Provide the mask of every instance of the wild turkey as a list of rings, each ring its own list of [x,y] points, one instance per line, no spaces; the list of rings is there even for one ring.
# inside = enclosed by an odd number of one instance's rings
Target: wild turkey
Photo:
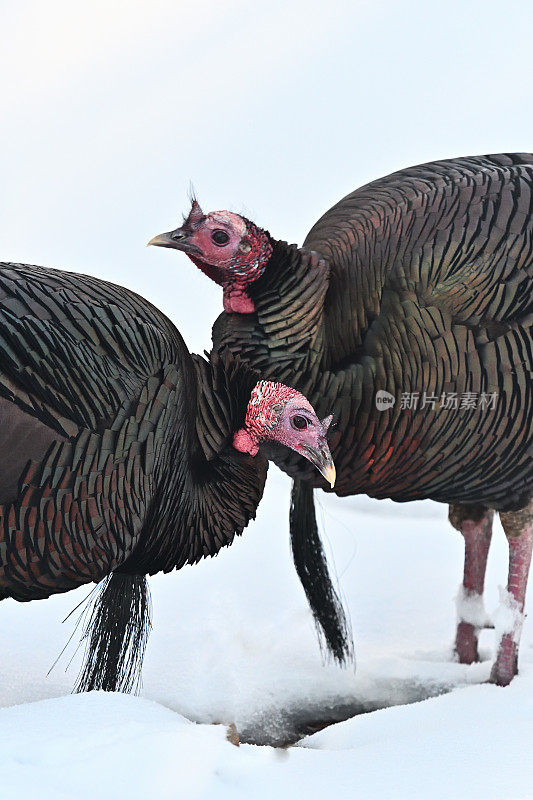
[[[94,278],[27,265],[2,264],[0,272],[0,596],[28,602],[108,577],[86,629],[91,644],[79,688],[132,689],[137,679],[149,625],[149,611],[145,575],[190,565],[230,544],[254,516],[263,491],[268,466],[263,449],[295,447],[333,482],[336,475],[325,438],[329,419],[320,422],[305,397],[283,384],[259,380],[257,374],[225,353],[210,362],[189,353],[176,327],[146,300],[125,289]]]
[[[223,286],[225,311],[215,324],[213,353],[226,346],[271,379],[288,381],[306,393],[317,409],[333,411],[337,425],[330,441],[338,475],[335,491],[339,496],[360,493],[401,501],[428,498],[450,504],[450,521],[465,537],[465,569],[455,648],[461,663],[477,660],[477,629],[484,624],[482,602],[485,569],[494,510],[499,510],[510,549],[508,593],[504,600],[509,612],[490,680],[507,685],[516,671],[519,638],[533,540],[532,347],[533,303],[533,155],[516,154],[456,159],[408,168],[358,189],[335,205],[313,226],[301,249],[277,240],[244,218],[226,211],[204,215],[196,201],[182,227],[154,238],[151,243],[184,251],[210,277]],[[294,554],[315,611],[318,615],[328,586],[313,513],[311,485],[328,489],[297,457],[285,456],[277,462],[295,479],[292,516],[293,540],[299,548],[309,524],[314,544]],[[334,607],[326,622],[326,634],[342,658],[344,645]],[[321,563],[323,585],[306,577],[309,567],[305,559]]]

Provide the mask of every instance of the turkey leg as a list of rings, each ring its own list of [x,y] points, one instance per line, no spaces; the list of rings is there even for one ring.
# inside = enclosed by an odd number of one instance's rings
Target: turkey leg
[[[524,607],[528,576],[533,547],[533,499],[525,508],[515,512],[501,512],[500,517],[509,545],[509,569],[507,589],[502,598],[502,603],[496,617],[496,627],[501,634],[496,661],[493,666],[490,678],[491,682],[503,686],[508,685],[517,672],[518,652],[522,625],[524,617]]]
[[[484,584],[487,560],[491,540],[494,511],[478,505],[464,505],[449,505],[449,519],[452,525],[463,534],[465,542],[464,576],[457,600],[458,619],[455,643],[455,651],[460,663],[469,664],[479,661],[478,646],[478,635],[481,628],[486,627],[488,622],[483,603]]]

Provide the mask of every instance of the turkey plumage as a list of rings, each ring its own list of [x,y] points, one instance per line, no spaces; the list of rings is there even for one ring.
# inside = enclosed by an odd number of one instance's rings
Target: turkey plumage
[[[204,215],[196,201],[182,227],[151,240],[153,244],[185,251],[204,272],[223,287],[224,311],[213,327],[213,354],[226,346],[269,377],[294,383],[318,407],[333,412],[336,423],[330,442],[337,467],[337,495],[361,493],[401,501],[429,498],[450,504],[450,520],[465,535],[464,597],[481,596],[494,509],[500,512],[511,550],[507,605],[514,610],[514,627],[502,636],[491,680],[507,684],[516,670],[518,644],[533,537],[533,379],[532,333],[533,317],[533,157],[529,153],[453,159],[412,167],[366,185],[339,201],[313,226],[301,249],[277,240],[244,218],[225,210]],[[295,479],[293,521],[311,519],[309,485],[329,489],[300,458],[285,453],[278,463]],[[455,645],[461,662],[477,659],[477,625],[463,605]],[[298,536],[305,536],[306,525],[300,522]]]
[[[214,554],[232,542],[254,516],[265,485],[268,448],[295,447],[334,481],[333,465],[325,437],[329,420],[319,421],[306,398],[289,386],[261,380],[259,375],[226,352],[210,362],[190,353],[174,324],[147,301],[127,289],[90,277],[28,265],[0,264],[0,596],[24,601],[45,598],[112,574],[114,582],[106,584],[95,621],[101,632],[91,641],[92,663],[81,683],[83,688],[124,688],[120,673],[130,647],[125,632],[137,602],[147,614],[144,575],[178,568]],[[113,636],[114,658],[101,667],[110,638],[102,629],[113,625],[114,604],[124,603]],[[107,635],[107,645],[98,642],[98,635]],[[134,676],[128,673],[126,689]]]

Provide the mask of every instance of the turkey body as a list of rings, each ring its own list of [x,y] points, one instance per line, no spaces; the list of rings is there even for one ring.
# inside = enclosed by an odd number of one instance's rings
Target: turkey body
[[[465,567],[461,598],[478,602],[482,595],[494,510],[499,511],[510,550],[507,608],[513,610],[514,622],[502,636],[490,680],[506,685],[517,670],[517,656],[533,538],[533,156],[528,153],[461,158],[408,168],[355,190],[326,212],[309,232],[302,249],[269,238],[271,254],[259,278],[246,284],[246,303],[239,296],[238,302],[253,313],[223,313],[213,327],[214,353],[225,345],[266,374],[299,387],[321,413],[327,407],[336,422],[330,442],[337,469],[336,494],[364,494],[403,502],[427,498],[450,504],[450,521],[465,537]],[[329,487],[313,475],[302,459],[284,453],[277,463],[295,479],[291,523],[295,561],[318,621],[330,594],[308,486]],[[478,660],[477,639],[479,621],[464,602],[460,608],[455,650],[461,663]],[[328,623],[335,615],[328,612],[321,623],[329,639],[334,641],[340,626]],[[307,577],[314,563],[323,560],[314,582]]]
[[[523,507],[533,493],[532,397],[533,251],[533,156],[520,154],[443,161],[403,170],[353,192],[330,209],[311,229],[302,249],[274,242],[274,251],[264,275],[248,288],[256,310],[252,315],[223,314],[214,326],[214,351],[226,343],[271,377],[290,379],[319,408],[328,406],[338,424],[331,440],[337,471],[336,494],[345,495],[361,492],[402,501],[425,498],[451,503],[479,503],[507,511]],[[291,455],[280,463],[290,474],[326,488],[302,461]],[[389,392],[395,403],[380,411],[375,402],[379,391]]]
[[[30,601],[101,579],[113,571],[135,576],[167,571],[215,554],[241,532],[255,512],[263,491],[267,462],[226,447],[243,414],[255,378],[247,379],[191,355],[174,325],[144,299],[123,288],[93,278],[27,265],[1,264],[0,275],[0,596]]]

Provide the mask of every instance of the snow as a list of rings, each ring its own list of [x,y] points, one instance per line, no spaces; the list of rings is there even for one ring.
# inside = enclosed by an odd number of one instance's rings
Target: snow
[[[525,616],[521,609],[519,604],[512,594],[508,592],[505,587],[499,586],[500,603],[493,616],[494,627],[496,636],[500,638],[505,634],[511,634],[515,643],[520,641]]]
[[[507,689],[486,684],[495,648],[495,631],[483,630],[480,635],[481,663],[467,666],[454,662],[452,650],[455,621],[453,601],[462,572],[462,539],[446,521],[446,508],[429,502],[401,505],[364,498],[341,499],[319,496],[319,518],[328,535],[324,538],[347,604],[355,634],[357,669],[342,670],[322,658],[307,607],[290,559],[287,523],[290,483],[272,468],[258,518],[238,541],[215,559],[151,580],[155,626],[148,646],[141,697],[96,693],[70,696],[80,658],[72,641],[51,674],[46,674],[74,629],[74,615],[62,626],[61,621],[87,593],[87,589],[28,604],[5,601],[0,605],[0,731],[0,800],[15,798],[212,798],[335,797],[517,800],[533,796],[533,767],[528,752],[533,720],[533,632],[527,616],[523,628],[519,674]],[[507,545],[497,522],[488,566],[486,604],[491,613],[499,604],[498,587],[506,581]],[[343,720],[288,747],[257,746],[243,741],[288,744],[328,721]],[[239,748],[227,741],[227,725],[235,724],[242,740]]]
[[[476,592],[468,591],[462,584],[459,588],[456,599],[457,620],[467,623],[480,628],[487,627],[492,627],[493,623],[486,611],[483,596]]]

